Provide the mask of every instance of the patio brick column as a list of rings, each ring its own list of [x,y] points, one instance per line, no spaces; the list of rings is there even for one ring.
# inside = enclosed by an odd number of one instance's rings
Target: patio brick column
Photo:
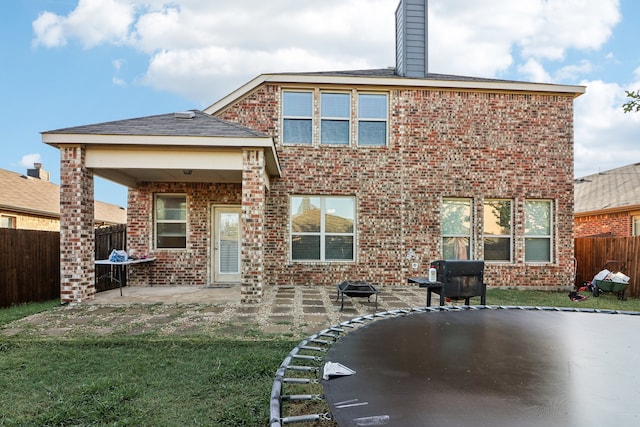
[[[61,302],[78,303],[95,298],[94,272],[95,248],[94,221],[94,186],[93,173],[85,167],[85,159],[86,151],[83,146],[75,145],[67,145],[59,147],[61,159],[60,166],[60,266],[61,288]]]
[[[241,303],[248,303],[261,302],[263,293],[264,269],[264,241],[265,199],[266,192],[265,187],[265,161],[263,149],[243,149],[242,203],[242,245],[241,252],[242,268]]]

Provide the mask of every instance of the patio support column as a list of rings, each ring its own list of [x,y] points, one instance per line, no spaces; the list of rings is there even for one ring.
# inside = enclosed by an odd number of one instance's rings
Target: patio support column
[[[261,302],[263,293],[264,271],[264,236],[265,204],[265,164],[264,151],[260,149],[243,149],[242,203],[242,239],[241,258],[242,270],[241,303],[252,303]]]
[[[86,147],[79,145],[60,145],[60,152],[61,159],[60,166],[60,255],[61,303],[79,303],[86,300],[94,299],[95,295],[94,275],[95,269],[94,263],[95,257],[94,249],[95,245],[94,224],[94,186],[93,173],[85,167]]]

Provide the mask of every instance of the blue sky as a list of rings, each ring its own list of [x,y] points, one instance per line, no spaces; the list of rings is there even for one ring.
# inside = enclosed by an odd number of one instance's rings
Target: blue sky
[[[54,182],[59,183],[59,151],[42,143],[39,132],[73,126],[206,107],[263,72],[318,71],[388,67],[394,65],[394,12],[399,0],[237,0],[233,2],[218,0],[25,0],[4,2],[0,23],[2,66],[0,84],[0,124],[2,143],[1,168],[23,173],[35,162],[42,162]],[[640,114],[624,114],[619,106],[625,101],[624,89],[640,89],[640,24],[640,2],[633,0],[493,0],[487,3],[475,0],[430,0],[429,65],[430,72],[530,81],[586,85],[587,93],[575,101],[575,170],[578,177],[640,161]],[[96,199],[126,206],[126,188],[96,179]]]

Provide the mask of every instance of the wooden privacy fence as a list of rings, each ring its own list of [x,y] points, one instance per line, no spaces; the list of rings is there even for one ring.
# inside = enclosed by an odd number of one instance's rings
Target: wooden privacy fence
[[[590,281],[596,273],[602,270],[607,261],[614,260],[623,263],[625,267],[621,272],[630,277],[629,286],[630,296],[635,297],[640,297],[640,236],[634,237],[610,237],[588,238],[579,238],[575,239],[575,255],[577,262],[577,276],[576,283],[579,285],[586,281]],[[618,268],[617,264],[611,264],[611,268],[607,268],[613,271]]]
[[[58,232],[41,231],[0,228],[0,307],[6,307],[23,302],[44,301],[59,298],[60,294],[60,238]]]
[[[9,229],[0,227],[0,308],[7,307],[20,303],[52,300],[60,297],[60,232]],[[107,259],[112,249],[126,249],[126,224],[95,229],[95,259]],[[107,280],[101,280],[96,285],[96,292],[118,287],[117,283],[111,283]],[[109,266],[97,266],[96,271],[98,277],[109,272]]]

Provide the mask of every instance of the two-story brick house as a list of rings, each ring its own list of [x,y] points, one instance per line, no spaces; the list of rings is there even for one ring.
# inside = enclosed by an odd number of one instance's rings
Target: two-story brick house
[[[193,111],[45,132],[42,140],[61,149],[61,175],[70,193],[61,195],[68,226],[62,239],[81,242],[89,207],[74,209],[79,195],[88,200],[94,173],[128,185],[128,249],[158,257],[153,267],[155,284],[204,285],[215,283],[241,283],[244,301],[259,301],[264,285],[329,284],[352,278],[382,284],[405,284],[410,276],[423,275],[433,259],[484,259],[486,283],[496,286],[572,287],[573,249],[573,99],[584,92],[584,87],[496,80],[427,73],[425,1],[402,0],[397,10],[397,67],[362,71],[262,74],[203,111]],[[63,255],[62,299],[71,301],[92,296],[92,253],[81,244],[70,244]],[[134,277],[132,282],[144,283],[146,276]]]

